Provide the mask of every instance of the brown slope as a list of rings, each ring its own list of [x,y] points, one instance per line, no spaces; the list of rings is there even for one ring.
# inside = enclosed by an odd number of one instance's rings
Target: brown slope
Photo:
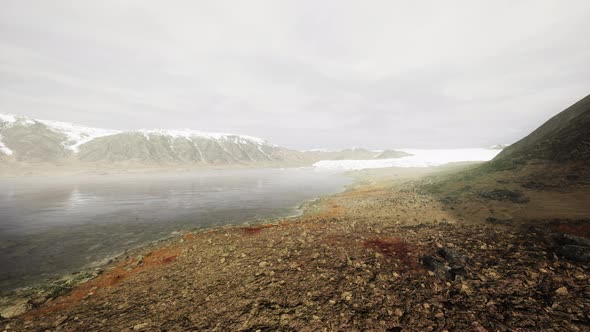
[[[561,162],[572,161],[586,161],[590,160],[590,95],[587,96],[552,118],[530,134],[516,143],[503,150],[492,162],[492,164],[501,165],[519,164],[542,160],[543,161]]]

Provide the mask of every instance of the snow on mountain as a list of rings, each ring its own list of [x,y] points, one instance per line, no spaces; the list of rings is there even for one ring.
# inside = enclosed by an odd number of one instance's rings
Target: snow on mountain
[[[2,137],[0,134],[0,152],[1,152],[6,155],[12,155],[13,153],[13,151],[7,147],[6,146],[2,141]]]
[[[68,140],[64,142],[64,147],[74,152],[78,152],[80,146],[96,138],[113,135],[121,132],[120,131],[88,127],[78,125],[70,123],[44,120],[35,120],[38,122],[44,124],[55,131],[66,135]]]
[[[188,129],[177,130],[159,129],[141,129],[134,132],[142,133],[148,140],[150,135],[167,136],[175,138],[184,138],[189,139],[194,137],[216,140],[232,140],[245,144],[252,143],[260,145],[272,145],[264,140],[253,136],[231,134],[227,133],[219,133],[205,132]]]
[[[424,149],[401,149],[397,150],[411,154],[412,155],[404,157],[389,159],[361,160],[322,160],[313,165],[317,168],[351,170],[394,167],[422,167],[437,166],[453,162],[480,161],[488,161],[494,158],[501,150],[479,149],[436,149],[432,150]]]
[[[224,165],[235,164],[270,163],[294,163],[301,164],[307,161],[306,157],[300,152],[279,147],[256,137],[223,133],[211,133],[188,129],[177,130],[155,129],[147,129],[132,131],[121,131],[88,127],[64,122],[32,119],[25,117],[0,113],[0,152],[3,161],[35,162],[100,163],[129,163],[150,165],[175,164]]]
[[[125,132],[125,131],[88,127],[76,124],[65,122],[34,119],[22,116],[0,113],[0,124],[3,123],[8,127],[18,125],[30,126],[36,123],[40,123],[46,126],[51,130],[66,136],[67,140],[63,142],[64,147],[74,152],[79,152],[79,147],[84,144],[100,137],[109,136]],[[135,131],[128,131],[131,133],[142,133],[148,140],[150,135],[165,136],[176,138],[201,138],[219,141],[231,141],[237,143],[276,146],[256,137],[244,135],[238,135],[226,133],[213,133],[187,129],[178,130],[158,129],[142,129]],[[7,155],[11,150],[0,141],[0,151],[4,151]]]
[[[67,149],[76,152],[78,151],[79,146],[96,138],[115,134],[121,132],[119,131],[88,127],[70,123],[55,121],[31,119],[27,117],[0,113],[0,122],[3,122],[6,127],[12,127],[17,125],[28,126],[34,125],[36,123],[40,123],[46,126],[51,130],[66,136],[67,140],[63,142],[63,146]],[[0,143],[0,150],[3,145],[5,149],[10,150],[4,144]]]
[[[9,114],[6,114],[0,113],[0,122],[11,124],[17,121],[17,116]]]

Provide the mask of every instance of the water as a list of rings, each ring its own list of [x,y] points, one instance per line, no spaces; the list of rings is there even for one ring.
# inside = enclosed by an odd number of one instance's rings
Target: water
[[[176,174],[116,175],[63,178],[33,178],[0,180],[0,292],[4,293],[15,288],[76,271],[88,265],[120,253],[127,249],[155,240],[169,236],[173,231],[251,222],[266,218],[295,215],[300,204],[316,197],[341,191],[351,180],[340,173],[307,169],[267,169],[263,170],[221,170]]]

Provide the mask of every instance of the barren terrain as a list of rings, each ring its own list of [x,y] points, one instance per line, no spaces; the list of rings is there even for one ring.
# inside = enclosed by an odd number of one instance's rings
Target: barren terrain
[[[95,278],[57,296],[41,294],[20,303],[28,312],[0,322],[5,331],[174,331],[197,330],[236,331],[543,331],[590,331],[590,275],[588,238],[590,234],[590,185],[584,182],[584,174],[572,174],[567,179],[535,176],[537,183],[524,182],[527,175],[541,170],[529,169],[520,173],[502,172],[466,178],[446,169],[388,169],[355,173],[357,185],[343,193],[310,203],[304,216],[245,227],[226,227],[191,233],[133,251],[111,263]]]

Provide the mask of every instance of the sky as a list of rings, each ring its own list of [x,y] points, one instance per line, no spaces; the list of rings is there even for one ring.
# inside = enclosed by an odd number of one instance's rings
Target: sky
[[[122,130],[149,128],[176,129],[184,128],[258,136],[278,145],[296,149],[365,147],[375,149],[400,148],[447,148],[484,147],[518,140],[562,110],[590,93],[590,1],[495,0],[491,1],[305,1],[252,1],[52,0],[3,0],[0,15],[0,112]]]

